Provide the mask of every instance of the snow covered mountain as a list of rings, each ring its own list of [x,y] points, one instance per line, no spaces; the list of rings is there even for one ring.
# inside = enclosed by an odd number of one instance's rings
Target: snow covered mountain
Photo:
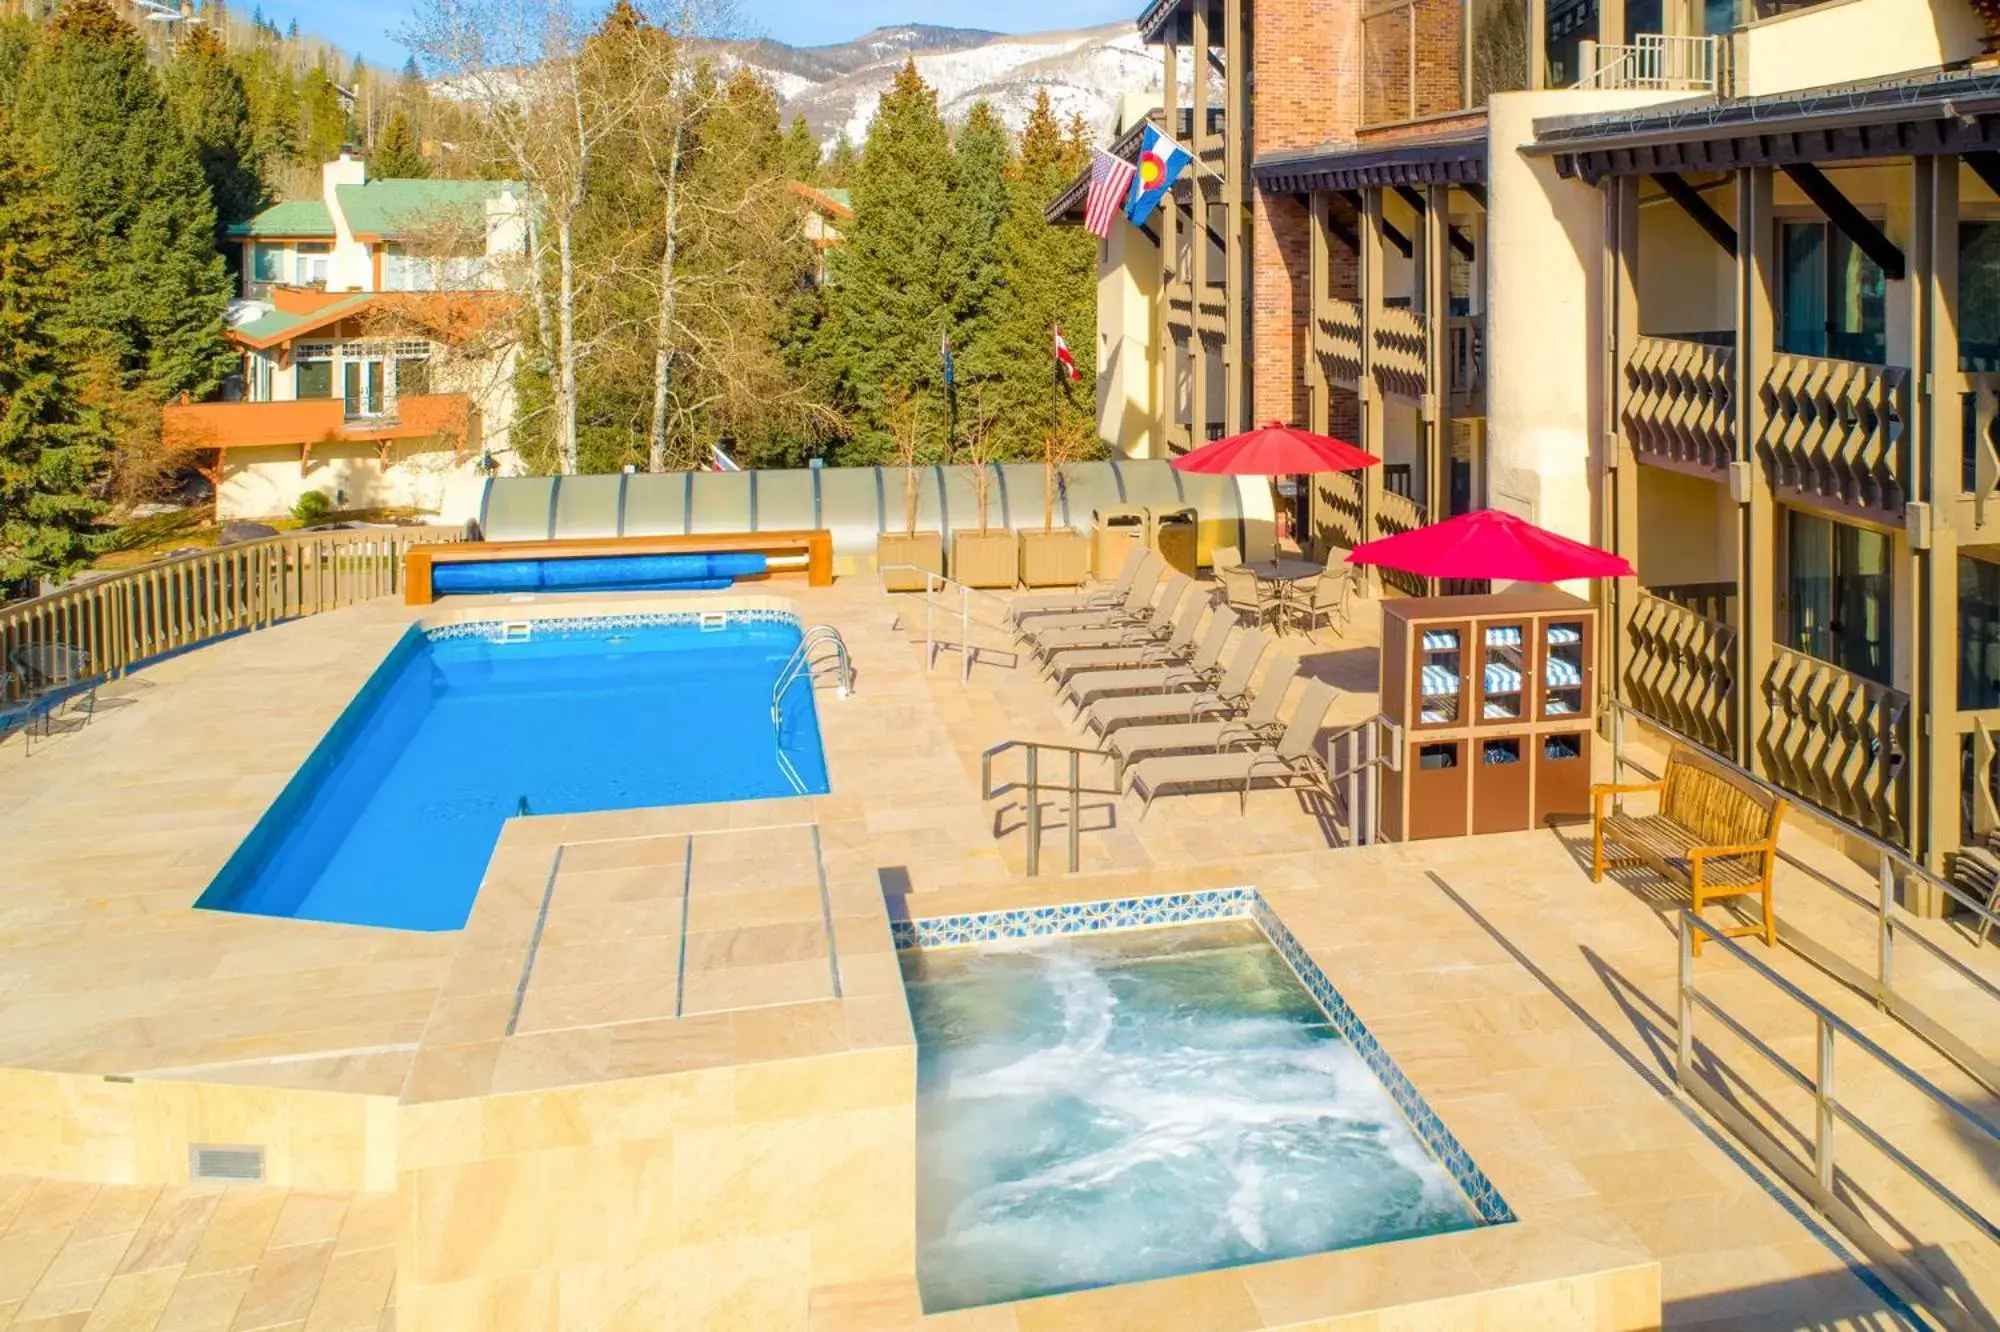
[[[914,58],[921,77],[939,92],[940,106],[948,120],[959,121],[981,98],[989,102],[1011,130],[1022,128],[1039,90],[1047,90],[1058,117],[1081,114],[1099,139],[1109,136],[1121,94],[1161,91],[1163,65],[1157,52],[1144,47],[1133,24],[1127,22],[1071,31],[1018,35],[916,25],[879,29],[840,47],[795,48],[771,40],[741,45],[736,56],[768,78],[783,100],[786,120],[801,114],[828,148],[842,134],[859,146],[881,98],[906,59]]]

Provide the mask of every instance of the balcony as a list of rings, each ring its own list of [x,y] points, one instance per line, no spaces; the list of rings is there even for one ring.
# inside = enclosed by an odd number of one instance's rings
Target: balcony
[[[1581,76],[1575,86],[1579,89],[1730,93],[1729,42],[1725,36],[1690,36],[1641,33],[1628,45],[1601,45],[1587,40],[1580,44]]]
[[[1906,844],[1909,816],[1910,696],[1789,648],[1776,646],[1762,688],[1768,711],[1756,748],[1765,771],[1780,785],[1829,812],[1892,844]]]
[[[449,438],[461,452],[471,432],[473,407],[467,394],[405,395],[374,415],[349,415],[341,398],[255,403],[211,403],[170,405],[163,410],[163,434],[176,447],[195,449],[294,446],[307,450],[319,443],[360,442],[383,444],[398,440]]]
[[[1735,752],[1731,702],[1734,691],[1734,662],[1737,634],[1731,623],[1702,611],[1715,607],[1687,605],[1670,587],[1638,592],[1630,623],[1630,653],[1624,665],[1622,684],[1626,699],[1640,711],[1672,729],[1722,754]]]
[[[1374,369],[1378,385],[1383,393],[1419,402],[1430,390],[1427,371],[1427,317],[1402,306],[1383,306],[1373,331]]]
[[[1900,523],[1908,495],[1906,429],[1910,372],[1906,368],[1783,353],[1777,354],[1760,390],[1765,421],[1758,451],[1769,470],[1771,484],[1785,499],[1854,511]]]
[[[1622,421],[1627,438],[1639,460],[1679,470],[1717,476],[1723,474],[1734,455],[1733,383],[1735,374],[1734,348],[1680,338],[1642,337],[1635,343],[1624,367],[1627,392]]]
[[[1317,321],[1315,348],[1325,365],[1327,378],[1336,386],[1352,392],[1358,388],[1362,371],[1363,353],[1363,317],[1360,305],[1356,302],[1340,298],[1327,298],[1324,303],[1325,312]]]

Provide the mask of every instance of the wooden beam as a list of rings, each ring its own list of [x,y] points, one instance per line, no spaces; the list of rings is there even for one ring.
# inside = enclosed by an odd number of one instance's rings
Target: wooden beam
[[[1802,163],[1784,165],[1781,169],[1840,231],[1882,269],[1888,280],[1903,280],[1906,275],[1905,255],[1874,223],[1863,215],[1816,166]]]
[[[1393,245],[1404,258],[1412,258],[1414,254],[1414,246],[1412,240],[1397,228],[1383,216],[1381,220],[1381,230],[1383,238]]]
[[[1485,188],[1482,184],[1468,182],[1462,184],[1458,187],[1482,210],[1486,210],[1488,206]]]
[[[1678,172],[1655,172],[1653,178],[1671,200],[1734,260],[1737,252],[1737,237],[1734,228],[1722,218],[1700,193],[1687,183]]]
[[[1975,150],[1964,154],[1962,159],[1991,191],[2000,196],[2000,153],[1992,150]]]

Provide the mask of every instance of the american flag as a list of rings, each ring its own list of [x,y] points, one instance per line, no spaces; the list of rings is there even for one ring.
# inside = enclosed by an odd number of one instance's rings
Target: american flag
[[[1125,205],[1136,171],[1134,165],[1101,149],[1095,149],[1093,157],[1084,223],[1087,230],[1099,238],[1108,238],[1113,220]]]

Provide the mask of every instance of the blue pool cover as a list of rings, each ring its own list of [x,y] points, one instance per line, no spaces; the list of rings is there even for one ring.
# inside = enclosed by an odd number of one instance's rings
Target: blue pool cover
[[[432,569],[432,585],[435,595],[551,591],[593,591],[627,589],[694,590],[728,587],[734,578],[758,576],[768,573],[768,558],[760,553],[663,554],[576,558],[534,558],[438,563]]]
[[[545,815],[824,793],[827,779],[810,681],[787,690],[780,729],[771,723],[772,686],[801,637],[795,624],[733,620],[722,630],[655,621],[609,628],[587,621],[535,622],[526,641],[495,641],[498,633],[431,638],[414,627],[396,644],[197,902],[197,907],[405,929],[450,930],[464,925],[505,819],[521,814]]]

